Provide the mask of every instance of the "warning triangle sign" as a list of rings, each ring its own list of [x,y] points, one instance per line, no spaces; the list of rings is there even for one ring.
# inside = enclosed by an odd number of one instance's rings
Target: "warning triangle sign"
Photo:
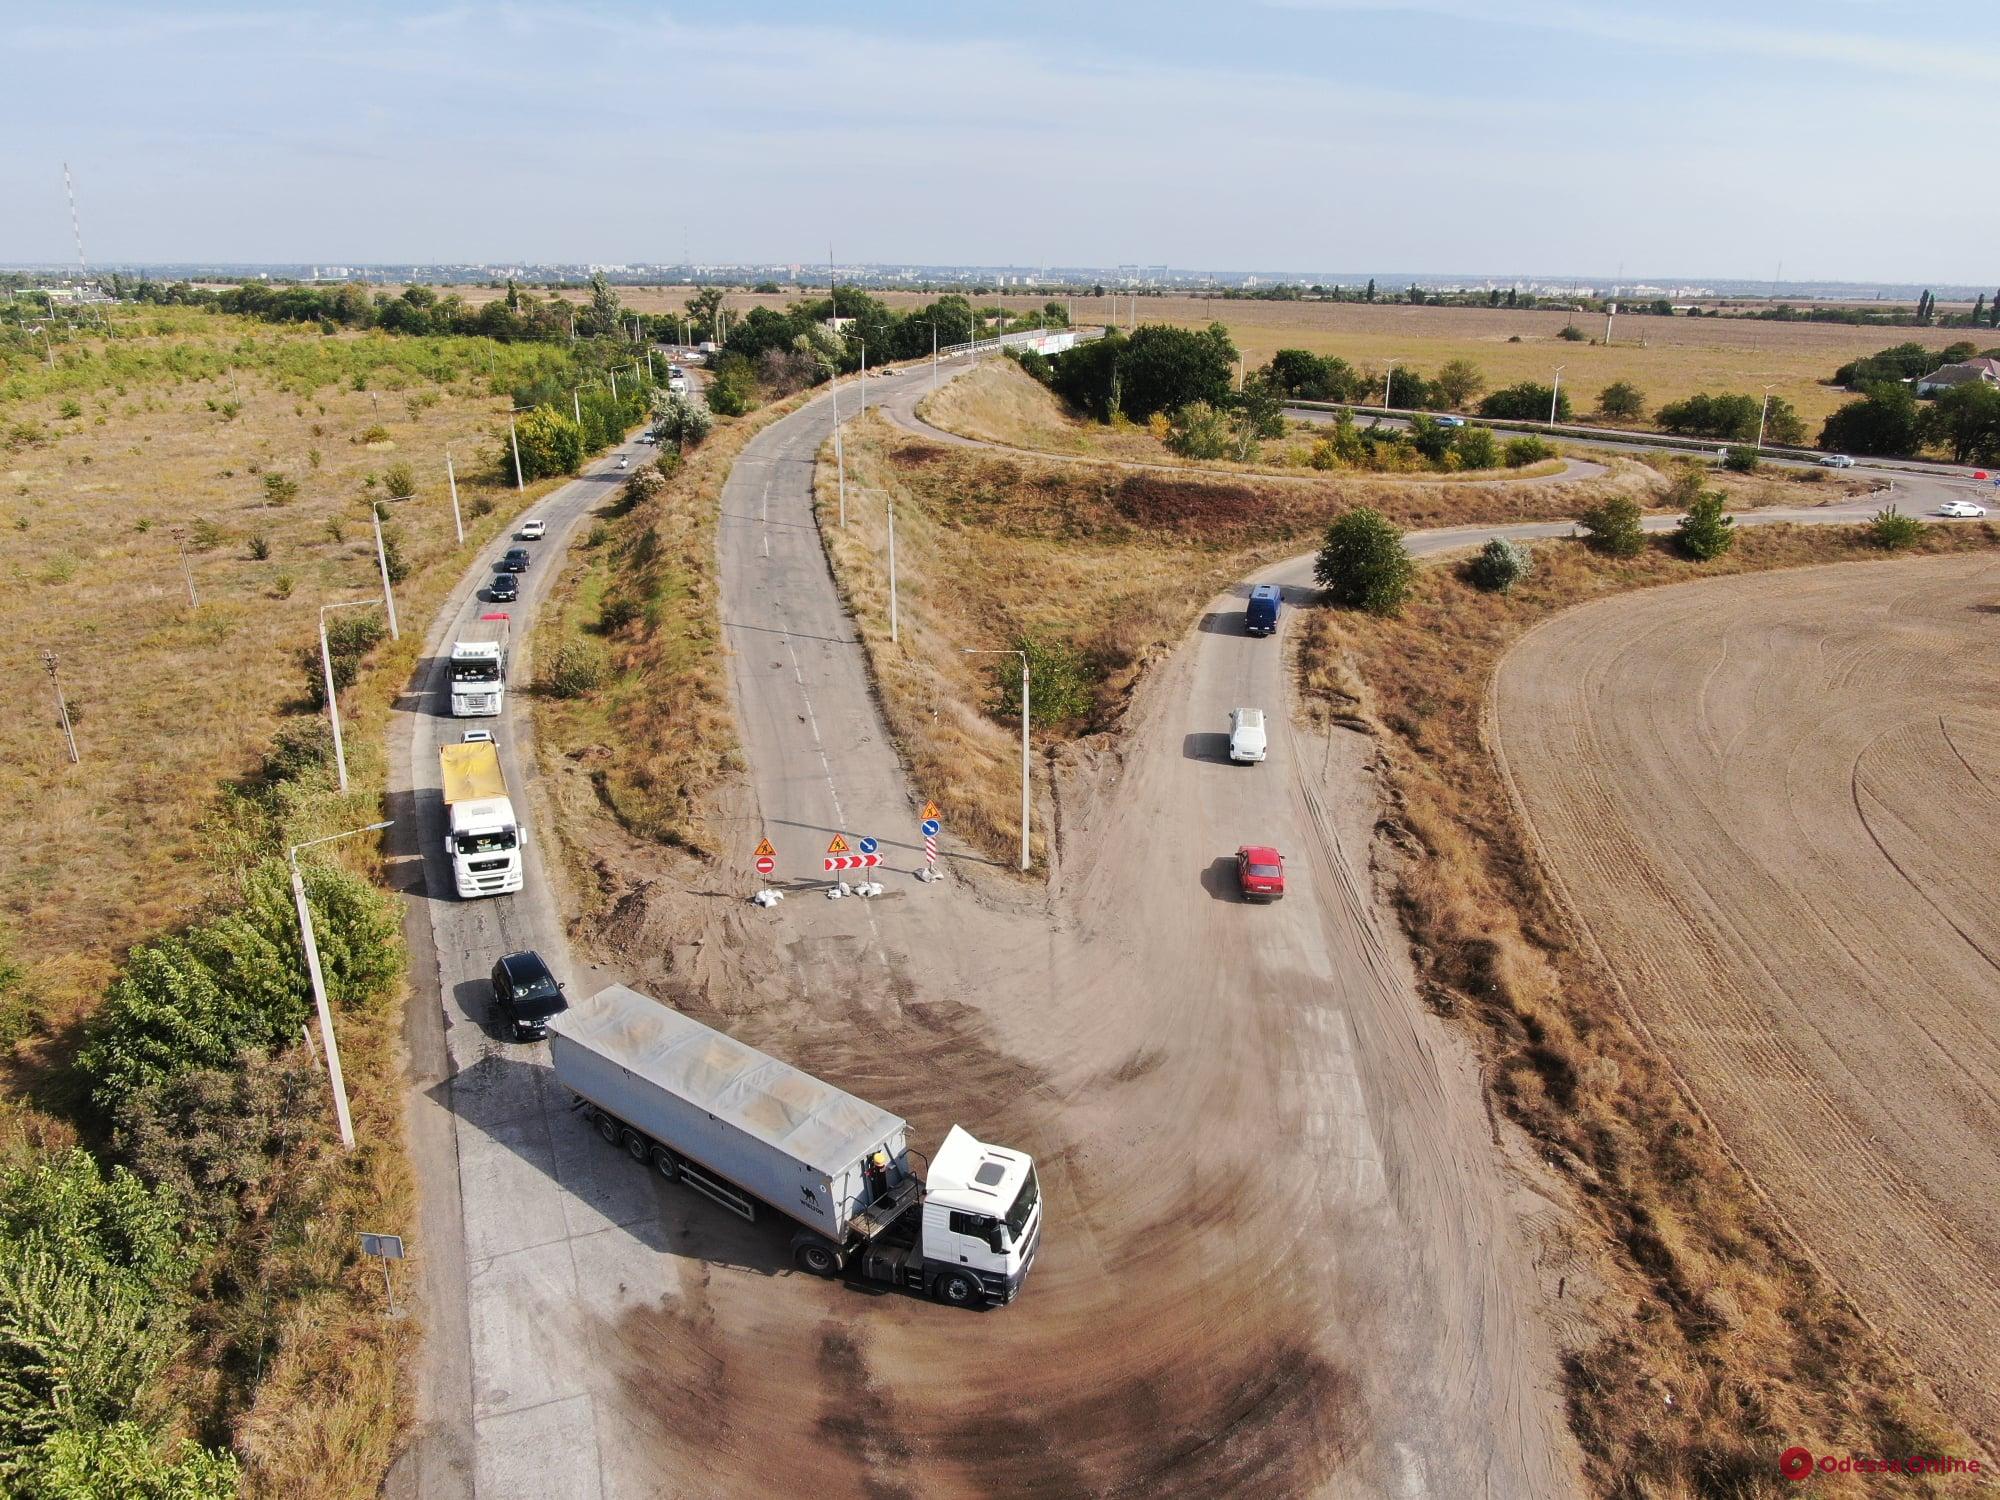
[[[849,846],[841,835],[835,834],[828,847],[827,851],[828,855],[839,855],[849,852]]]
[[[762,838],[754,851],[754,857],[774,857],[776,852],[768,838]]]
[[[925,820],[935,819],[941,816],[939,806],[933,801],[927,801],[920,816]]]

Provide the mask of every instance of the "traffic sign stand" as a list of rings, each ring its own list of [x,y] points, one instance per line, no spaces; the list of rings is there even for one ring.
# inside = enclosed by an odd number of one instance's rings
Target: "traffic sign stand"
[[[754,868],[761,877],[769,878],[774,872],[776,851],[769,838],[761,838],[754,852],[753,859]]]
[[[941,827],[938,808],[936,802],[927,802],[924,808],[920,827],[924,843],[925,863],[917,878],[927,884],[940,879],[935,867],[937,859],[937,842]]]

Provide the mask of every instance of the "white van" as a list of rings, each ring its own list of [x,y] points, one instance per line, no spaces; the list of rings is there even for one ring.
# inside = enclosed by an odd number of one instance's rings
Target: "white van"
[[[1263,710],[1256,708],[1236,708],[1230,713],[1229,758],[1234,762],[1262,762],[1266,757],[1267,741]]]

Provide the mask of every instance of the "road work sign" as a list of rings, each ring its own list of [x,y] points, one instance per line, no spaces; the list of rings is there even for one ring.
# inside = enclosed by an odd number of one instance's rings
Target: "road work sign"
[[[768,838],[762,838],[754,850],[754,856],[759,858],[774,857],[776,852],[774,847]]]
[[[882,861],[877,853],[862,854],[828,855],[824,861],[824,867],[827,872],[843,871],[876,867]]]
[[[827,852],[829,856],[844,855],[849,852],[849,846],[840,834],[835,834],[828,846]]]
[[[935,801],[927,801],[922,811],[921,817],[927,821],[935,821],[941,817],[941,811]]]

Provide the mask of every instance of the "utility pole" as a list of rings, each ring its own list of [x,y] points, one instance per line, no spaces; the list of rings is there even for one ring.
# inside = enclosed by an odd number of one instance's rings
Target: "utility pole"
[[[1760,452],[1763,447],[1768,411],[1773,385],[1765,385],[1756,446]]]
[[[66,741],[69,760],[73,764],[80,764],[79,756],[64,692],[60,681],[58,658],[54,652],[45,649],[42,654],[43,665],[50,679],[58,708],[60,722]]]
[[[892,644],[899,644],[897,594],[897,581],[894,513],[894,497],[889,495],[887,507],[887,522],[890,617]]]
[[[383,830],[392,825],[391,819],[293,846],[288,851],[288,864],[309,978],[314,995],[340,1136],[343,1146],[351,1152],[355,1141],[346,1090],[309,907],[296,856],[301,849],[364,833]]]
[[[650,381],[655,378],[655,373],[653,359],[653,351],[649,345],[646,349],[647,373],[647,377]]]
[[[612,392],[615,402],[618,396],[617,387],[617,370],[614,368],[609,371]]]
[[[462,520],[455,478],[455,471],[448,446],[445,451],[449,490],[457,540],[457,544],[462,547],[464,543]]]
[[[1030,796],[1030,672],[1028,655],[1025,650],[997,648],[963,648],[965,654],[999,654],[1020,656],[1022,665],[1021,691],[1022,747],[1022,799],[1020,869],[1025,872],[1030,868],[1031,801]]]
[[[348,779],[337,699],[336,686],[325,619],[326,612],[331,609],[372,606],[373,600],[338,601],[321,607],[319,617],[320,650],[323,674],[323,684],[336,759],[338,790],[344,796],[348,790]]]
[[[1383,406],[1386,411],[1391,408],[1392,379],[1393,373],[1396,364],[1396,360],[1390,360],[1385,375]]]
[[[386,552],[379,510],[371,497],[369,505],[383,589],[385,608],[392,640],[399,640],[400,636],[389,572],[386,560]]]
[[[197,608],[198,602],[186,545],[186,532],[184,527],[174,526],[172,531],[177,543],[190,609]]]
[[[521,491],[525,488],[518,446],[518,438],[516,418],[510,412],[510,443],[516,480],[517,491]]]
[[[831,393],[835,419],[834,444],[836,451],[838,498],[838,524],[843,530],[845,522],[844,456],[842,438],[842,422],[838,394],[838,370],[836,362],[831,375]]]
[[[1560,376],[1567,365],[1560,365],[1555,368],[1552,389],[1549,425],[1555,425],[1557,417],[1560,383]]]
[[[933,378],[932,385],[934,392],[938,385],[938,331],[935,319],[933,319],[932,329],[933,335]]]

